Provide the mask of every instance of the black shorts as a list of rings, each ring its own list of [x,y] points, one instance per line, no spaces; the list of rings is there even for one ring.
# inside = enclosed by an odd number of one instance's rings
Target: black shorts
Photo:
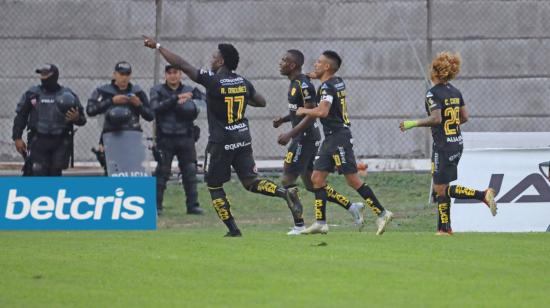
[[[314,162],[314,170],[332,172],[336,169],[340,174],[350,174],[357,173],[357,166],[353,150],[353,141],[351,133],[348,129],[343,129],[325,137],[320,147]]]
[[[462,154],[462,150],[456,151],[442,151],[433,149],[432,154],[431,163],[432,171],[432,176],[434,184],[447,184],[457,179],[457,170],[458,164]]]
[[[284,173],[289,174],[298,175],[307,173],[313,171],[313,164],[314,160],[319,148],[320,141],[316,140],[310,140],[306,139],[304,140],[293,140],[289,146],[284,162]]]
[[[204,167],[206,171],[205,176],[205,181],[209,187],[219,187],[231,179],[231,167],[233,167],[240,179],[253,178],[257,176],[257,172],[250,141],[242,143],[228,144],[208,143],[206,150]]]

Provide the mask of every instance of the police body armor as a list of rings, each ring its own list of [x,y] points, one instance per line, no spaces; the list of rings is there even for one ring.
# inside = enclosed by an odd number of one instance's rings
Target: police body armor
[[[188,92],[193,92],[194,88],[186,85],[182,85],[175,91],[171,89],[165,84],[159,84],[154,87],[152,92],[156,92],[158,96],[154,101],[152,97],[151,100],[156,113],[156,122],[158,133],[166,135],[181,135],[194,136],[194,126],[193,122],[197,117],[199,113],[198,107],[194,100],[196,99],[191,99],[182,104],[177,103],[178,99],[177,95]],[[156,108],[160,105],[164,105],[163,108]]]
[[[58,105],[57,100],[61,97],[65,97],[69,95],[74,97],[74,95],[68,88],[62,87],[56,92],[50,93],[43,90],[38,86],[30,89],[29,91],[33,93],[31,97],[31,102],[35,106],[34,110],[31,114],[28,126],[29,126],[30,130],[45,135],[60,135],[67,134],[71,128],[71,124],[66,121],[65,116],[61,111]]]
[[[139,111],[134,107],[128,104],[124,105],[111,105],[105,113],[105,119],[103,127],[103,131],[106,132],[124,130],[134,130],[141,131],[141,128],[139,118]],[[97,90],[99,95],[97,100],[106,99],[106,98],[111,99],[116,95],[136,95],[143,90],[138,85],[130,84],[126,90],[122,91],[118,89],[112,84],[107,84],[97,88]]]

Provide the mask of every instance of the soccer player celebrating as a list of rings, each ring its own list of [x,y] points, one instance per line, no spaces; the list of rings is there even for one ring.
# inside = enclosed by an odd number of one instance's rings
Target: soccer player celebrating
[[[304,61],[304,54],[298,50],[293,49],[286,51],[279,64],[280,73],[288,78],[290,82],[288,93],[289,114],[283,117],[276,118],[273,122],[273,126],[277,128],[285,122],[291,122],[293,129],[278,136],[278,144],[287,145],[292,138],[285,159],[282,180],[283,186],[288,189],[296,186],[296,180],[300,176],[307,190],[314,192],[311,177],[313,167],[313,162],[317,152],[321,138],[320,132],[315,117],[309,116],[296,116],[296,110],[301,107],[312,109],[317,105],[315,89],[309,78],[301,72]],[[330,186],[326,185],[328,201],[336,203],[348,210],[360,227],[363,225],[363,218],[362,211],[364,207],[362,203],[351,203],[349,199],[338,193]],[[299,235],[305,228],[303,218],[294,219],[295,226],[287,235]]]
[[[241,182],[246,189],[252,192],[284,199],[295,217],[301,216],[302,210],[298,197],[296,188],[286,189],[266,179],[259,179],[256,170],[251,144],[251,136],[245,112],[247,105],[255,107],[265,107],[266,102],[263,96],[255,90],[252,84],[246,79],[234,72],[238,65],[240,55],[232,44],[219,44],[212,57],[211,64],[211,70],[199,70],[179,56],[173,53],[150,38],[144,36],[144,46],[154,49],[158,49],[167,62],[182,70],[192,80],[204,86],[206,90],[207,100],[207,115],[209,130],[209,141],[207,147],[205,170],[206,169],[205,179],[211,195],[213,205],[219,217],[227,227],[229,231],[225,236],[234,237],[241,236],[241,232],[237,226],[230,210],[230,205],[222,185],[231,179],[231,165],[235,170]]]
[[[350,129],[350,122],[347,111],[346,88],[343,79],[335,75],[342,63],[340,56],[334,51],[327,50],[315,61],[314,70],[309,77],[320,79],[321,83],[317,94],[318,106],[312,109],[302,108],[297,109],[296,115],[301,116],[305,115],[316,118],[321,118],[325,137],[317,154],[311,179],[315,195],[315,214],[316,222],[304,230],[301,234],[327,233],[329,228],[326,222],[326,204],[328,197],[326,177],[336,168],[338,172],[344,175],[349,186],[355,189],[375,215],[377,215],[377,235],[383,234],[388,224],[393,219],[393,213],[384,209],[369,186],[364,183],[359,177],[353,149],[353,141]]]
[[[404,131],[417,127],[431,127],[433,139],[432,164],[432,176],[438,204],[438,235],[452,235],[450,216],[450,198],[467,199],[476,199],[486,203],[494,217],[497,212],[497,206],[495,200],[495,191],[491,188],[481,191],[457,185],[449,185],[449,183],[457,179],[457,166],[462,154],[463,144],[460,125],[468,121],[468,113],[461,92],[449,82],[455,78],[460,71],[461,59],[458,53],[440,52],[431,63],[431,79],[434,86],[426,93],[425,106],[428,117],[420,120],[408,120],[400,122],[400,130]]]

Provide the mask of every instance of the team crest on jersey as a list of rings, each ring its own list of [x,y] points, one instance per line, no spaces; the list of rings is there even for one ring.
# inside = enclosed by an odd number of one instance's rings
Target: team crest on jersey
[[[432,95],[431,91],[428,91],[426,95],[427,98],[433,97],[433,93]]]
[[[296,93],[296,88],[292,88],[291,92],[291,96],[294,96]]]
[[[309,95],[309,93],[307,89],[303,89],[303,93],[304,97],[308,97]]]

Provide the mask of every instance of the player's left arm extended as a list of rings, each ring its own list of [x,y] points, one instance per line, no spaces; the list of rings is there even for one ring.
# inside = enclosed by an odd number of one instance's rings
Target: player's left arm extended
[[[323,100],[322,100],[317,107],[309,109],[302,107],[298,108],[296,114],[299,116],[305,115],[314,119],[319,118],[323,118],[327,117],[330,110],[331,103],[329,101]]]
[[[403,121],[400,123],[400,127],[401,131],[405,131],[412,128],[417,127],[430,127],[435,126],[441,124],[442,120],[441,109],[434,109],[430,112],[430,116],[427,117],[422,119],[414,120],[407,120]]]
[[[266,101],[264,97],[260,93],[256,92],[254,94],[249,101],[248,105],[255,107],[265,107],[266,105]]]
[[[147,36],[143,36],[144,42],[144,46],[153,49],[158,49],[160,53],[164,58],[168,62],[172,65],[174,65],[181,69],[192,81],[197,82],[198,80],[198,69],[185,60],[181,57],[174,53],[163,47],[153,39]]]

